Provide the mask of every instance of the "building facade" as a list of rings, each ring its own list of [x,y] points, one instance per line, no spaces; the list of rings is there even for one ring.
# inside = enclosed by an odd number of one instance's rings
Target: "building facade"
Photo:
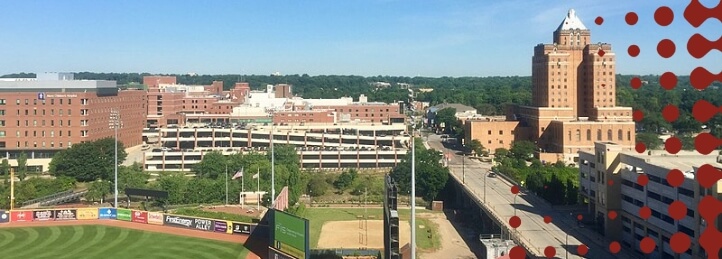
[[[580,194],[588,203],[588,210],[605,236],[618,241],[627,249],[633,250],[640,256],[644,255],[640,249],[640,241],[645,237],[650,237],[656,242],[656,248],[649,258],[708,258],[698,242],[700,235],[708,225],[715,222],[706,222],[700,217],[697,206],[703,197],[710,195],[719,199],[722,191],[720,182],[710,189],[703,188],[695,180],[695,176],[701,165],[708,164],[717,168],[722,168],[718,155],[704,155],[694,152],[676,155],[650,153],[640,154],[624,150],[622,146],[609,142],[597,142],[593,152],[580,151]],[[690,249],[680,255],[671,250],[669,240],[677,231],[688,235],[692,241]],[[670,204],[675,201],[681,201],[687,208],[685,217],[680,220],[673,219],[669,211]],[[674,187],[666,180],[669,173],[675,169],[683,172],[684,180],[680,186]],[[646,220],[640,217],[640,210],[644,205],[651,209],[651,216]],[[648,179],[648,183],[642,186],[638,180],[644,174]],[[609,211],[614,211],[619,215],[615,218],[609,217]]]
[[[30,79],[0,79],[0,154],[10,159],[12,166],[16,165],[15,159],[23,152],[29,157],[28,164],[33,171],[45,171],[50,160],[55,153],[70,147],[75,143],[90,141],[114,136],[114,130],[108,126],[112,109],[118,109],[122,126],[118,134],[119,140],[127,147],[142,144],[142,133],[147,110],[147,99],[145,90],[135,89],[119,90],[115,81],[85,80],[74,80],[71,73],[46,73]]]

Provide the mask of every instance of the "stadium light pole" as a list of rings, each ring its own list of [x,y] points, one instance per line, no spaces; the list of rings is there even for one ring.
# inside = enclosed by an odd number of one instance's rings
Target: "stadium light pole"
[[[118,129],[120,126],[120,116],[119,112],[117,108],[113,108],[110,113],[109,122],[110,126],[114,129],[114,143],[115,147],[114,152],[114,208],[118,208],[118,150]]]
[[[275,209],[275,157],[273,141],[274,137],[273,136],[274,127],[273,120],[275,115],[275,111],[272,111],[271,116],[272,119],[271,124],[270,142],[271,162],[271,175],[272,173],[271,180],[272,181],[271,186],[272,193],[271,196],[271,207]]]
[[[415,180],[415,124],[412,120],[411,149],[411,157],[412,155],[411,164],[411,258],[414,259],[416,258],[416,237],[415,232],[416,234],[415,213],[415,185],[416,187]]]

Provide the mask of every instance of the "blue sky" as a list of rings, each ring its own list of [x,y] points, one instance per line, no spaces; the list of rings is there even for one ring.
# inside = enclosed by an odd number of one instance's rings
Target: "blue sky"
[[[671,0],[638,1],[620,0],[598,1],[576,0],[510,0],[498,1],[474,0],[404,1],[400,0],[222,1],[157,0],[149,1],[46,0],[6,1],[0,1],[0,74],[19,72],[76,71],[223,74],[227,73],[264,74],[272,73],[322,75],[338,74],[371,76],[376,75],[421,76],[487,76],[530,75],[533,47],[540,43],[552,43],[552,33],[563,19],[569,8],[574,8],[586,26],[592,30],[592,41],[612,43],[618,59],[617,72],[625,74],[660,74],[667,71],[688,75],[696,66],[704,66],[714,73],[722,71],[721,53],[715,50],[699,61],[686,52],[687,39],[696,32],[710,39],[718,39],[722,30],[720,20],[709,20],[698,29],[689,25],[681,14],[689,1]],[[672,26],[664,27],[656,25],[653,18],[654,9],[662,5],[670,6],[676,13]],[[665,37],[677,42],[677,51],[674,57],[665,60],[656,54],[656,43]],[[640,19],[638,25],[630,26],[624,22],[624,15],[630,11],[638,12]],[[630,44],[638,44],[642,51],[639,57],[631,58],[625,53]],[[606,20],[601,27],[593,23],[598,15]],[[703,0],[703,5],[712,6],[719,1]]]

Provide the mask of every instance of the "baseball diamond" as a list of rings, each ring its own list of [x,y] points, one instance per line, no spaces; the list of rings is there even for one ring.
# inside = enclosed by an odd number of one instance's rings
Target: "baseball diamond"
[[[69,225],[39,224],[35,226],[15,227],[5,227],[0,232],[0,251],[3,259],[16,258],[141,258],[182,258],[205,259],[246,258],[248,252],[242,244],[203,239],[110,226],[100,225]]]

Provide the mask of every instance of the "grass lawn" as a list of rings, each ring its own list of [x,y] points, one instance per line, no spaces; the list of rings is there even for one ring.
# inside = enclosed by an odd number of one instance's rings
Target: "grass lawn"
[[[351,221],[358,220],[357,215],[364,215],[364,208],[335,208],[314,207],[305,209],[301,216],[309,220],[311,238],[310,243],[311,248],[317,247],[320,236],[321,229],[324,223],[328,221]],[[440,240],[437,232],[438,226],[429,220],[419,217],[418,213],[441,213],[428,210],[417,210],[417,215],[416,219],[417,227],[416,236],[417,246],[422,249],[429,250],[434,250],[440,248]],[[383,209],[379,208],[367,208],[369,219],[383,220]],[[404,208],[399,208],[399,216],[401,221],[410,221],[410,209]],[[429,239],[429,229],[434,235]],[[424,225],[423,229],[417,226]],[[383,231],[381,228],[377,231]]]
[[[167,234],[96,225],[84,225],[82,226],[56,226],[12,228],[3,228],[0,232],[0,249],[3,259],[17,258],[21,259],[32,258],[124,258],[130,259],[145,258],[166,258],[213,259],[238,258],[245,259],[248,252],[241,244],[216,241],[171,235]]]

